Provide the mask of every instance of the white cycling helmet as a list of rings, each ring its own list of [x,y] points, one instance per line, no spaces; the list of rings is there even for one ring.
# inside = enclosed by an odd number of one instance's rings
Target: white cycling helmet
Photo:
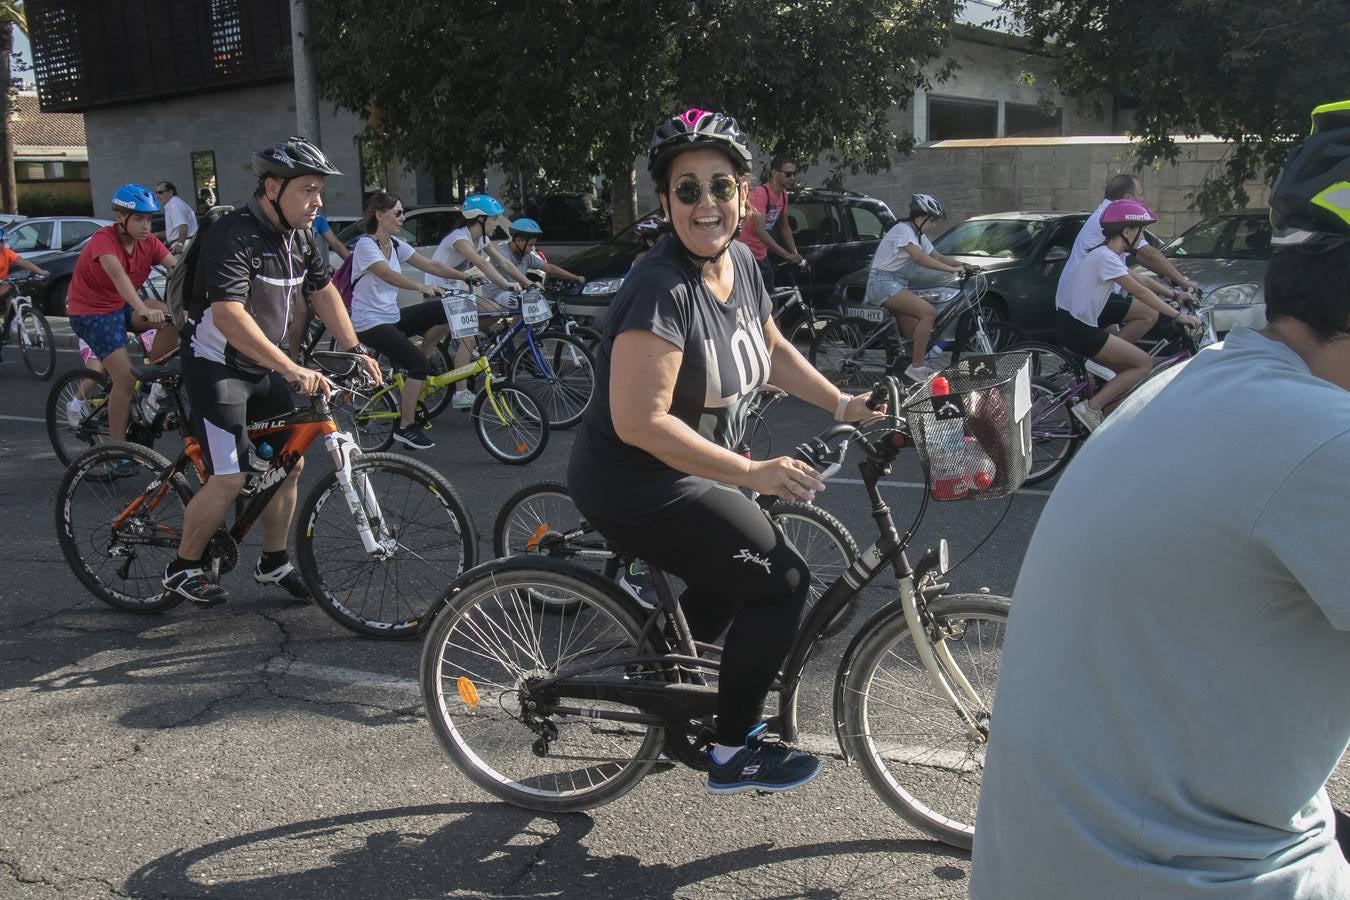
[[[945,218],[945,209],[937,199],[931,195],[923,193],[916,193],[911,196],[910,209],[910,218],[920,215],[928,215],[940,218]]]

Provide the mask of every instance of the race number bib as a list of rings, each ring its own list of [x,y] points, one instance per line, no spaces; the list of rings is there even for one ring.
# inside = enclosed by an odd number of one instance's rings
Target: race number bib
[[[548,320],[552,314],[549,308],[548,303],[541,292],[536,290],[522,291],[521,298],[521,314],[526,324],[532,325]]]
[[[476,296],[470,293],[461,291],[451,291],[443,296],[441,300],[452,335],[457,339],[471,338],[478,333],[478,318]]]

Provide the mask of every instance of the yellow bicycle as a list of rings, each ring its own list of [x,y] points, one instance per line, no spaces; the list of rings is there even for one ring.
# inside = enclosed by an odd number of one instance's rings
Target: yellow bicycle
[[[470,412],[473,428],[483,446],[495,459],[508,464],[530,463],[542,453],[548,442],[550,428],[544,404],[526,388],[495,376],[488,356],[480,356],[470,364],[428,377],[419,394],[414,423],[426,427],[434,416],[426,401],[457,382],[482,379]],[[399,399],[407,377],[403,371],[394,371],[374,393],[333,410],[334,416],[355,438],[364,452],[386,451],[392,446],[394,432],[400,421]]]

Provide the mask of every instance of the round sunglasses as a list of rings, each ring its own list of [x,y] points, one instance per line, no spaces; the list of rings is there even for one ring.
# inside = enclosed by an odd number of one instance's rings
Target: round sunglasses
[[[738,188],[738,182],[732,176],[720,175],[711,179],[706,186],[712,198],[719,202],[728,202],[736,196]],[[685,205],[695,205],[703,193],[705,183],[691,179],[677,183],[672,192]]]

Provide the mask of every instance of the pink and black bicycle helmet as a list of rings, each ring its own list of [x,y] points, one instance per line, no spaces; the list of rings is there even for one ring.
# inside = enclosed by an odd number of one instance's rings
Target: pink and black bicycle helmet
[[[649,173],[654,181],[660,181],[673,158],[682,152],[695,149],[713,148],[723,150],[741,172],[749,172],[752,160],[746,139],[734,118],[713,111],[691,108],[665,120],[654,130],[648,149]]]
[[[1142,203],[1133,199],[1119,199],[1111,202],[1102,213],[1100,223],[1104,234],[1110,236],[1122,233],[1127,227],[1145,227],[1157,221],[1157,217]]]

